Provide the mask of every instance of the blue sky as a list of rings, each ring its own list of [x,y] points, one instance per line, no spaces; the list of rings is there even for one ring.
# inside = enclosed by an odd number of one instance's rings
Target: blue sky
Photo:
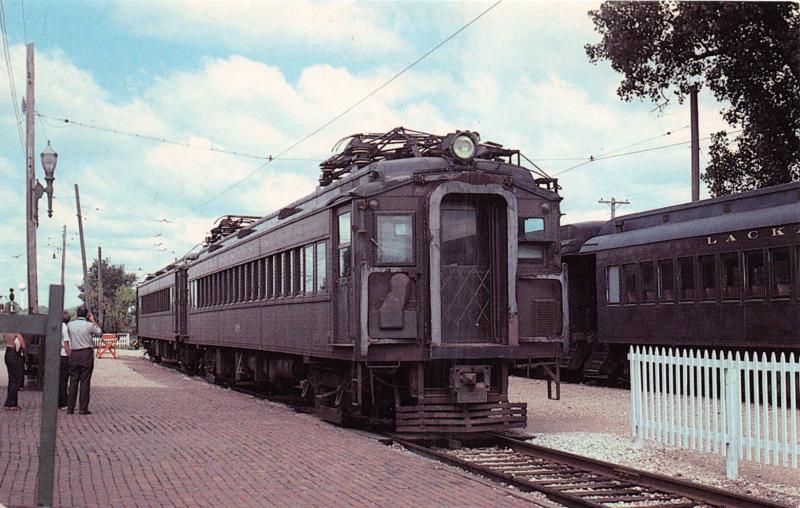
[[[441,134],[460,128],[480,131],[483,138],[517,148],[561,180],[565,223],[609,217],[608,207],[596,201],[613,196],[632,200],[621,212],[631,212],[688,201],[690,156],[688,145],[594,162],[558,175],[588,157],[660,146],[689,139],[689,106],[676,104],[659,114],[649,102],[622,103],[614,93],[620,78],[607,63],[590,64],[582,47],[599,39],[586,12],[598,3],[503,2],[379,93],[286,155],[294,160],[275,160],[230,192],[201,207],[197,207],[262,164],[258,160],[210,151],[210,147],[261,155],[276,154],[349,107],[491,5],[479,2],[272,3],[263,1],[189,2],[145,0],[113,2],[3,1],[17,97],[25,95],[24,43],[36,43],[36,110],[45,117],[36,121],[36,154],[50,141],[59,154],[54,218],[46,218],[46,200],[40,201],[39,254],[40,302],[45,304],[47,284],[59,281],[60,259],[53,259],[63,223],[68,228],[66,305],[75,305],[81,270],[72,184],[80,184],[89,255],[100,246],[110,260],[144,276],[183,254],[202,239],[215,218],[226,213],[264,214],[315,189],[319,163],[338,139],[353,132],[386,131],[398,125]],[[25,282],[24,237],[24,158],[15,124],[7,73],[0,80],[0,214],[0,289]],[[715,100],[701,94],[700,136],[724,127]],[[65,124],[59,119],[186,143],[190,148]]]

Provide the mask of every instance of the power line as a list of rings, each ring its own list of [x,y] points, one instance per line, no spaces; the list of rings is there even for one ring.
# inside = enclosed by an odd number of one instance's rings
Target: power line
[[[27,157],[23,132],[21,127],[22,121],[19,109],[19,101],[17,96],[10,52],[7,35],[8,31],[6,26],[4,6],[3,1],[0,0],[0,30],[2,30],[2,40],[4,56],[9,83],[12,106],[16,118],[20,144],[23,152]]]
[[[63,123],[67,126],[75,126],[108,133],[141,139],[154,142],[179,146],[187,148],[204,150],[247,158],[269,161],[275,160],[277,158],[270,155],[261,155],[224,149],[223,148],[202,146],[147,134],[125,131],[119,129],[95,125],[77,121],[67,118],[61,118],[50,116],[36,111],[36,116],[44,120],[50,120]],[[279,160],[288,161],[312,161],[316,162],[324,157],[317,159],[305,158],[290,159],[282,158]]]
[[[320,132],[335,122],[366,101],[444,45],[469,27],[490,11],[500,4],[502,0],[499,0],[486,9],[421,56],[398,72],[382,84],[322,125],[288,147],[279,153],[277,157],[280,157]],[[250,178],[272,161],[266,161],[245,176],[224,189],[206,201],[191,209],[193,212],[209,204]]]
[[[578,168],[592,162],[620,157],[642,153],[669,148],[677,146],[691,143],[691,140],[680,142],[664,145],[617,154],[594,157],[595,156],[590,156],[588,160],[556,173],[553,176],[557,176]],[[699,139],[699,141],[710,139],[713,136],[709,135]],[[741,132],[741,129],[738,130],[730,131],[729,134]]]

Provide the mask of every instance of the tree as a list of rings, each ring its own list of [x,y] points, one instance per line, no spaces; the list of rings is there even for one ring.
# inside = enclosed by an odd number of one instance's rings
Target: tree
[[[133,285],[137,279],[135,274],[125,272],[124,265],[116,265],[110,264],[108,258],[102,258],[103,295],[103,314],[104,322],[100,324],[106,329],[116,332],[129,332],[134,319],[135,291]],[[98,262],[94,259],[87,276],[87,281],[90,307],[99,320],[99,314],[98,297],[99,293],[98,278]],[[79,298],[86,303],[86,296],[83,285],[81,283]]]
[[[675,98],[681,104],[693,87],[708,87],[719,101],[731,105],[722,111],[724,118],[735,130],[712,133],[709,163],[703,176],[713,196],[800,180],[800,14],[798,3],[748,2],[604,2],[599,9],[589,12],[602,39],[599,43],[584,46],[591,63],[609,59],[613,69],[625,75],[616,93],[626,102],[636,98],[650,99],[662,110]]]

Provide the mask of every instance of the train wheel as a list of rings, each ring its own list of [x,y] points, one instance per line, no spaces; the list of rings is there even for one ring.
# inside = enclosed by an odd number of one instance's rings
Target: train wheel
[[[196,355],[193,347],[183,347],[178,355],[180,366],[182,371],[190,375],[196,374],[197,370],[197,364]]]

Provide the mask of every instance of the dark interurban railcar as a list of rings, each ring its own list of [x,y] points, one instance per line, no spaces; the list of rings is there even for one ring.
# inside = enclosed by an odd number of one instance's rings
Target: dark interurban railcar
[[[508,370],[519,359],[553,359],[563,351],[563,296],[559,238],[560,200],[555,179],[536,177],[519,163],[519,152],[494,143],[480,143],[477,133],[465,132],[436,136],[398,128],[388,133],[352,136],[345,149],[322,164],[321,186],[314,193],[260,219],[227,216],[221,220],[201,250],[156,273],[139,286],[138,330],[152,358],[177,361],[188,371],[199,371],[210,379],[227,383],[299,384],[322,418],[338,422],[346,419],[395,420],[398,432],[466,432],[525,425],[526,405],[508,402]]]
[[[567,267],[571,355],[564,357],[563,366],[575,371],[582,370],[585,377],[604,379],[626,377],[626,354],[630,345],[766,352],[800,352],[800,181],[744,193],[622,216],[607,222],[588,222],[562,227],[562,256]]]

